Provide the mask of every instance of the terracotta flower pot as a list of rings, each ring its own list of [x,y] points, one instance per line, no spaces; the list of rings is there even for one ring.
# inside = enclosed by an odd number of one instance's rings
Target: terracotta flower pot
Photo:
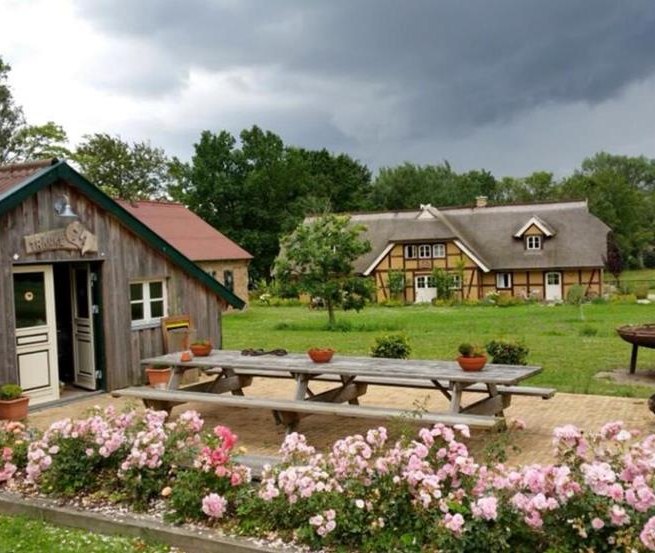
[[[154,387],[165,387],[168,383],[171,377],[172,369],[168,367],[164,368],[157,368],[151,367],[146,369],[146,372],[148,379],[149,384]]]
[[[0,400],[0,420],[20,421],[26,418],[28,413],[29,396],[22,396],[12,400]]]
[[[203,357],[208,356],[211,352],[212,348],[212,344],[206,343],[208,344],[191,344],[190,349],[194,356]]]
[[[469,372],[480,371],[485,365],[487,360],[487,356],[470,357],[458,356],[457,361],[460,366],[464,371]]]
[[[311,348],[307,352],[312,361],[316,363],[325,363],[329,362],[332,358],[335,352],[333,349],[327,348]]]

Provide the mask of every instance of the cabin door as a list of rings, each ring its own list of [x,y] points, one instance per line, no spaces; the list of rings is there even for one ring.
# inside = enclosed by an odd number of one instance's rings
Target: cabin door
[[[74,367],[74,377],[75,385],[90,390],[95,390],[97,386],[94,339],[93,313],[96,308],[92,302],[93,295],[92,290],[94,283],[93,274],[88,263],[84,264],[71,266],[72,331],[73,339]]]
[[[547,272],[545,276],[546,283],[545,292],[545,297],[546,301],[558,301],[562,300],[562,276],[560,272]]]
[[[16,326],[15,332],[18,376],[19,384],[30,397],[32,405],[57,400],[59,396],[56,320],[53,273],[52,266],[18,266],[13,268],[14,307]]]
[[[437,291],[432,276],[428,275],[422,275],[415,277],[415,303],[430,303],[437,295]]]

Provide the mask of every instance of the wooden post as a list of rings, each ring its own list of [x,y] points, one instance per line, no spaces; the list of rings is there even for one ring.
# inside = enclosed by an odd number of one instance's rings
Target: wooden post
[[[630,374],[634,374],[636,369],[637,363],[638,347],[640,347],[636,344],[633,344],[632,350],[631,357],[629,372]]]

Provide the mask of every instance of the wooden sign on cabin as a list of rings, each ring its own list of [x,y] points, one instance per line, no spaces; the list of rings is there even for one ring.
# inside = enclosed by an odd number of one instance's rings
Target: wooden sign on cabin
[[[82,255],[90,252],[95,254],[98,250],[98,246],[97,237],[92,233],[78,221],[74,221],[62,229],[48,231],[31,235],[24,236],[25,251],[29,254],[58,250],[79,250]]]

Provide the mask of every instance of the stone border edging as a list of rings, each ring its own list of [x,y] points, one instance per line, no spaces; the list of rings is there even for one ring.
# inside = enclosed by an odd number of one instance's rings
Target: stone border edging
[[[239,538],[205,534],[201,530],[196,531],[164,524],[156,521],[144,520],[117,514],[114,518],[95,512],[85,512],[78,509],[56,505],[46,499],[34,498],[26,498],[5,492],[0,492],[0,515],[23,516],[62,526],[85,530],[95,533],[133,537],[154,541],[177,547],[189,553],[278,553],[282,551],[290,552],[296,549],[290,546],[280,548],[255,544]]]

